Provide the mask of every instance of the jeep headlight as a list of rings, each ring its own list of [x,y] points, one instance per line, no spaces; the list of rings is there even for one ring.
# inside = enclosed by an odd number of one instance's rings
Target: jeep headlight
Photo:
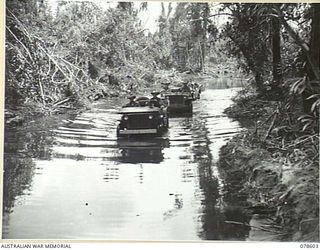
[[[152,117],[154,116],[150,115],[148,117],[150,120],[154,118]]]
[[[128,116],[123,116],[123,120],[127,121],[129,118]]]

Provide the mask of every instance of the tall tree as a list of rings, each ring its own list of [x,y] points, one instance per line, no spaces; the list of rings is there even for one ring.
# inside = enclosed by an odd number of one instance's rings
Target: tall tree
[[[208,3],[178,3],[175,10],[174,16],[171,20],[171,30],[174,46],[174,56],[177,67],[181,70],[189,70],[202,71],[204,68],[206,55],[208,28],[211,21],[209,20],[210,10]]]
[[[312,107],[315,102],[320,99],[320,41],[320,3],[312,3],[310,10],[311,14],[310,49],[310,56],[312,61],[315,65],[312,71],[312,65],[309,66],[308,75],[309,75],[310,83],[304,92],[304,108],[305,112],[316,111],[318,109]],[[312,98],[311,95],[313,95],[316,94],[318,95]],[[319,108],[320,104],[317,104],[318,108]]]
[[[281,98],[282,97],[282,93],[281,86],[283,82],[282,73],[281,51],[281,47],[280,40],[281,42],[280,35],[280,30],[281,26],[279,21],[277,17],[272,16],[271,18],[272,30],[272,68],[273,76],[272,83],[271,87],[274,94]]]
[[[230,22],[228,22],[223,31],[223,35],[229,37],[233,44],[229,44],[228,48],[231,54],[238,56],[241,54],[244,58],[247,65],[247,69],[251,71],[255,79],[255,85],[259,93],[265,93],[266,89],[265,83],[268,77],[269,59],[269,46],[267,42],[268,32],[267,34],[268,20],[265,11],[266,11],[265,6],[260,4],[225,4],[224,8],[231,12],[232,18]]]
[[[300,47],[306,60],[307,64],[307,74],[308,78],[304,81],[299,82],[305,86],[302,87],[303,91],[302,93],[303,99],[303,105],[305,113],[311,113],[316,110],[317,112],[316,107],[320,105],[320,71],[319,60],[320,48],[319,44],[320,38],[320,13],[319,9],[320,4],[314,3],[310,5],[309,11],[311,22],[310,36],[310,41],[308,42],[301,38],[298,33],[291,27],[285,18],[284,9],[279,7],[278,5],[273,5],[276,11],[279,19],[288,33],[292,38]]]
[[[154,48],[154,60],[159,67],[169,68],[172,67],[172,36],[170,32],[170,16],[172,12],[172,4],[173,3],[169,2],[166,9],[165,3],[161,2],[161,14],[157,20],[158,24],[158,31],[154,33],[152,37],[153,41],[152,40],[152,45]]]

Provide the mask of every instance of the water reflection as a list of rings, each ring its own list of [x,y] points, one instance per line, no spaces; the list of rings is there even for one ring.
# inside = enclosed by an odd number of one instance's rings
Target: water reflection
[[[16,205],[22,206],[27,198],[24,198],[32,193],[32,182],[35,175],[39,174],[40,168],[36,166],[34,159],[49,160],[52,158],[52,146],[54,143],[54,135],[48,131],[48,128],[56,125],[60,120],[39,118],[37,122],[29,122],[23,125],[25,127],[11,128],[5,128],[4,139],[3,185],[3,222],[3,237],[5,238],[9,231],[8,225],[9,215],[13,212]],[[61,115],[60,119],[64,119],[65,117]]]
[[[106,173],[103,178],[104,181],[108,182],[115,181],[119,179],[119,167],[106,167]]]
[[[249,218],[246,218],[243,210],[240,206],[236,208],[228,205],[222,194],[228,190],[222,188],[218,178],[219,174],[217,172],[216,163],[211,149],[213,141],[210,138],[210,130],[211,134],[215,130],[213,125],[219,124],[212,121],[213,120],[218,120],[222,118],[211,114],[207,110],[207,112],[196,114],[197,117],[192,122],[194,136],[202,139],[194,141],[192,152],[194,156],[194,162],[198,164],[198,170],[199,186],[202,191],[202,197],[201,199],[203,207],[202,215],[201,219],[202,223],[202,228],[199,232],[200,238],[208,240],[245,240],[249,231],[247,227],[238,227],[240,226],[225,223],[225,221],[230,221],[247,222]],[[232,136],[232,131],[228,131],[223,135],[227,138]],[[238,199],[234,197],[234,202],[236,203]],[[215,132],[215,135],[219,135],[219,132]]]
[[[31,158],[21,158],[5,157],[4,162],[4,166],[3,189],[3,207],[5,213],[12,213],[13,209],[16,198],[31,191],[30,188],[35,169],[35,165]]]
[[[218,78],[212,78],[214,79],[210,81],[207,87],[207,88],[212,89],[227,89],[231,88],[244,87],[246,84],[246,82],[243,78],[239,77],[231,78],[231,80],[229,76],[222,76]]]
[[[163,149],[169,147],[169,138],[153,138],[155,139],[150,138],[150,139],[117,139],[117,145],[119,148],[121,153],[121,157],[119,159],[120,162],[129,163],[160,163],[164,158]]]
[[[236,195],[229,195],[229,183],[224,183],[216,166],[219,148],[239,129],[238,124],[230,121],[221,111],[231,103],[230,98],[233,94],[232,89],[208,89],[202,93],[201,100],[195,102],[193,117],[170,117],[170,129],[166,138],[142,139],[117,139],[115,130],[118,118],[115,109],[122,102],[115,100],[112,104],[99,103],[90,111],[71,118],[53,122],[51,127],[38,122],[33,130],[29,127],[6,132],[4,194],[3,238],[89,239],[152,240],[209,240],[244,239],[247,231],[236,226],[224,223],[228,220],[242,221],[247,220],[237,206]]]
[[[173,113],[169,113],[169,117],[171,118],[175,118],[188,117],[192,117],[193,115],[193,113],[187,112],[188,113],[179,112],[175,112]]]

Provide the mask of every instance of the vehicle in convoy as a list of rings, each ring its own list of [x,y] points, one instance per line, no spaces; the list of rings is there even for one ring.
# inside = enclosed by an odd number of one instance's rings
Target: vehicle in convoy
[[[120,137],[147,136],[151,136],[154,137],[161,136],[168,130],[169,122],[167,110],[167,107],[163,106],[158,107],[151,98],[145,97],[140,97],[135,99],[136,105],[132,106],[125,106],[117,113],[121,114],[120,124],[117,127],[117,136]]]
[[[187,113],[188,114],[192,113],[193,109],[193,103],[192,105],[193,100],[192,93],[191,91],[182,91],[181,88],[171,88],[169,91],[164,94],[165,98],[168,99],[168,104],[169,102],[168,108],[168,112],[171,114],[179,114],[183,113],[183,114]]]

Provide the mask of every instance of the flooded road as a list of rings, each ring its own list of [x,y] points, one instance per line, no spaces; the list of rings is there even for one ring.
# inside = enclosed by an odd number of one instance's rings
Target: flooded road
[[[216,166],[219,149],[241,129],[238,123],[232,121],[221,112],[232,103],[231,98],[236,92],[237,88],[217,89],[209,85],[202,95],[200,100],[195,102],[193,116],[170,118],[170,126],[168,134],[162,138],[138,140],[116,140],[116,126],[120,117],[116,112],[121,103],[117,100],[108,103],[101,101],[91,110],[76,116],[62,117],[57,121],[52,118],[26,125],[25,127],[6,131],[5,155],[3,235],[4,239],[92,239],[115,240],[245,240],[248,235],[248,229],[226,223],[223,221],[247,221],[241,208],[227,206],[224,200],[224,183]]]

